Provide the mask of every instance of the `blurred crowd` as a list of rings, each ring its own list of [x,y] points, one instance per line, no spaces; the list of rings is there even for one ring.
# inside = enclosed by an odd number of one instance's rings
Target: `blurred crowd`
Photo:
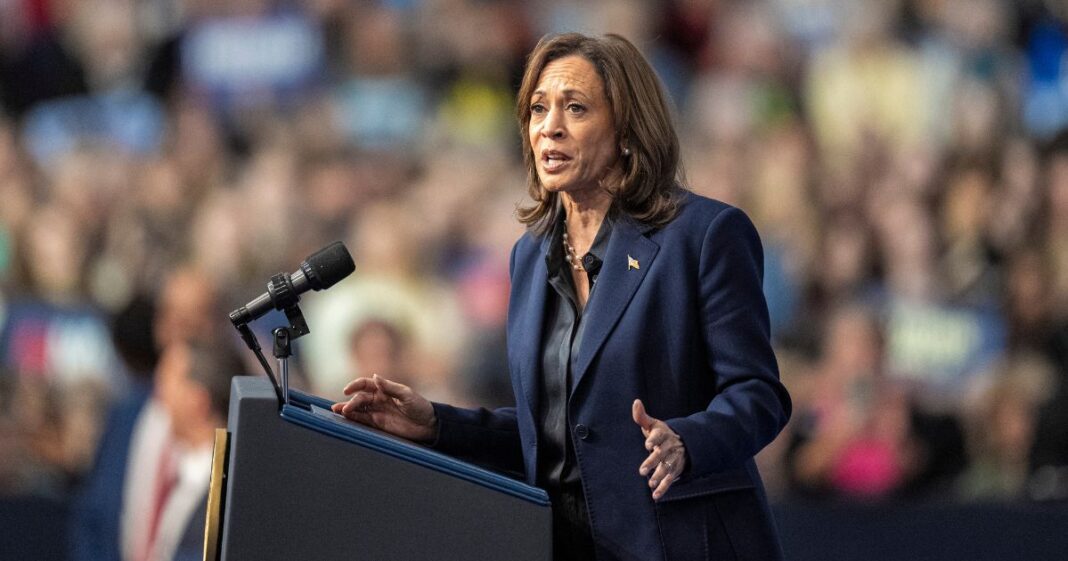
[[[524,232],[513,214],[527,199],[512,104],[526,54],[544,33],[567,31],[622,33],[650,58],[675,102],[688,188],[743,208],[756,222],[765,247],[765,285],[782,376],[795,401],[794,417],[784,434],[758,458],[771,493],[781,498],[992,500],[1068,499],[1068,134],[1068,8],[1054,0],[544,0],[0,0],[0,495],[72,496],[104,461],[96,452],[110,411],[140,390],[173,414],[193,399],[164,380],[169,372],[224,362],[189,358],[203,338],[241,345],[225,314],[263,291],[267,280],[334,240],[347,242],[357,272],[327,292],[306,295],[302,303],[312,333],[296,343],[296,385],[334,399],[352,377],[374,373],[410,384],[432,399],[490,406],[511,402],[504,339],[510,245]],[[204,405],[199,425],[225,418],[225,401]],[[261,343],[286,319],[279,314],[259,321]],[[198,380],[211,397],[219,381]]]

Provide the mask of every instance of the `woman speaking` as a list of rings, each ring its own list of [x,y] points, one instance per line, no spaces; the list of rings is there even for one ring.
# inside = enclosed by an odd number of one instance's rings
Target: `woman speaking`
[[[554,560],[780,559],[782,555],[753,456],[776,436],[789,418],[792,403],[780,381],[769,337],[768,313],[762,290],[762,247],[751,221],[737,208],[692,194],[679,185],[679,143],[661,84],[637,48],[620,36],[591,37],[569,34],[544,37],[530,55],[516,103],[532,204],[518,213],[528,231],[512,248],[508,354],[516,407],[470,410],[430,402],[408,387],[379,377],[354,379],[344,390],[351,398],[333,409],[351,419],[497,469],[523,473],[528,482],[546,488],[553,502]]]

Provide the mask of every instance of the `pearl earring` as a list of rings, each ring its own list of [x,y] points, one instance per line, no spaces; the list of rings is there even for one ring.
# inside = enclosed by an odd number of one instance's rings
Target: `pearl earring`
[[[622,156],[627,157],[631,156],[631,152],[629,148],[625,147],[622,150]]]

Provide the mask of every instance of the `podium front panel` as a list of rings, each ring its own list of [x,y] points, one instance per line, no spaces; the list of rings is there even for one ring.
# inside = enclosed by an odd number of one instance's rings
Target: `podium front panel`
[[[375,560],[463,560],[470,559],[545,560],[551,559],[551,512],[544,492],[482,469],[330,416],[308,400],[280,411],[274,391],[266,378],[240,377],[233,381],[229,419],[230,447],[223,505],[220,556],[221,561],[322,559]]]

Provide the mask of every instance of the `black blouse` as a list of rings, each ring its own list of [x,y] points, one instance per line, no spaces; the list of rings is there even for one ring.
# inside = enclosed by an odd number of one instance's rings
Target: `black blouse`
[[[542,363],[539,400],[538,428],[540,432],[540,445],[537,478],[540,486],[550,488],[576,485],[581,481],[571,439],[566,405],[570,399],[572,359],[577,356],[582,342],[584,329],[571,267],[565,258],[563,239],[565,224],[561,218],[551,235],[546,261],[549,283],[553,290],[548,291],[545,320],[543,327]],[[583,266],[587,273],[591,289],[587,304],[594,298],[597,277],[606,251],[611,229],[611,220],[605,217],[589,252],[582,257]]]

